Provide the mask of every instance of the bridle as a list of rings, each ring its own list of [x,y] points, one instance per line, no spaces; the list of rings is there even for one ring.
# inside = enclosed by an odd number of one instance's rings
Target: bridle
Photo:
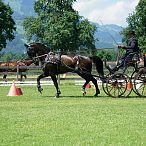
[[[49,54],[42,54],[44,55],[35,56],[37,57],[32,57],[33,59],[37,59],[48,55]]]
[[[33,62],[35,63],[39,61],[39,59],[45,56],[48,56],[48,54],[39,55],[38,57],[37,53],[35,57],[32,57]]]

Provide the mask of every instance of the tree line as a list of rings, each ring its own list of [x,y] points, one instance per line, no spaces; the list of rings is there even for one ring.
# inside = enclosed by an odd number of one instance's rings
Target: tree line
[[[85,51],[81,50],[83,51],[68,52],[64,52],[64,53],[69,55],[73,54],[77,54],[89,56],[96,55],[96,56],[100,56],[100,58],[104,60],[106,59],[108,61],[115,61],[117,57],[117,51],[114,51],[116,50],[109,48],[111,49],[106,49],[94,50],[94,52],[83,50]],[[14,61],[22,60],[26,59],[28,57],[27,54],[15,53],[9,52],[7,53],[0,53],[0,61],[12,61],[16,60]]]
[[[94,38],[94,34],[96,29],[96,26],[83,17],[79,15],[77,11],[73,9],[73,3],[77,0],[37,0],[34,4],[34,8],[36,16],[25,17],[23,24],[25,32],[26,37],[29,42],[40,42],[45,44],[50,47],[52,51],[60,50],[65,52],[70,51],[76,51],[82,49],[91,50],[91,53],[95,48],[95,42],[98,41],[98,38]],[[140,47],[145,54],[146,50],[146,0],[140,0],[134,12],[128,16],[127,21],[128,27],[123,30],[122,33],[124,36],[123,41],[127,41],[127,32],[132,29],[136,31],[136,32]],[[13,12],[10,6],[4,3],[0,0],[0,51],[7,46],[7,41],[12,41],[15,37],[14,33],[16,29],[15,22],[12,17]],[[100,51],[96,54],[104,58],[109,58],[113,59],[114,58],[112,54],[116,54],[111,51],[107,50],[108,51]],[[112,57],[108,57],[110,53]],[[5,55],[0,55],[4,58]],[[7,55],[10,56],[12,55]]]

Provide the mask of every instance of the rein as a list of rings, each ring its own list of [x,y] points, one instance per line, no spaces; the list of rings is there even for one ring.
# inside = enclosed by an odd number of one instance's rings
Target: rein
[[[105,80],[107,78],[103,76],[103,77],[98,75],[92,74],[86,71],[81,70],[77,70],[71,67],[70,67],[64,63],[61,64],[68,68],[72,70],[73,73],[76,73],[78,71],[82,73],[85,73],[87,75],[91,75],[95,77],[102,79],[100,80]]]
[[[46,54],[42,55],[34,57],[32,58],[35,59],[40,58],[48,55],[49,54]]]

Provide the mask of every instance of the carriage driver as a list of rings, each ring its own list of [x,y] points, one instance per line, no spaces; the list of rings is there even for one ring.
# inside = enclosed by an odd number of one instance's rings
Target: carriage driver
[[[127,46],[123,45],[118,46],[118,48],[125,49],[126,51],[126,52],[119,60],[116,66],[114,67],[108,66],[109,71],[113,73],[119,69],[121,67],[123,67],[125,61],[128,62],[132,61],[132,59],[134,55],[133,53],[139,53],[140,49],[139,51],[138,42],[138,40],[137,42],[135,31],[129,31],[128,36],[128,41]],[[133,54],[130,54],[131,53]]]

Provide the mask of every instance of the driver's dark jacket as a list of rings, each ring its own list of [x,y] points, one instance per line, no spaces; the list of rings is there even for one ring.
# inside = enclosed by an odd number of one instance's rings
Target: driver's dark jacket
[[[128,62],[132,61],[132,59],[134,55],[135,54],[128,54],[130,53],[134,53],[135,52],[139,53],[138,41],[137,40],[135,36],[134,36],[130,38],[129,37],[128,42],[126,48],[126,53],[121,57],[120,61],[121,63],[119,64],[123,65],[124,61]]]
[[[126,53],[139,52],[138,42],[136,38],[134,36],[130,38],[129,37],[128,43],[126,47]]]

